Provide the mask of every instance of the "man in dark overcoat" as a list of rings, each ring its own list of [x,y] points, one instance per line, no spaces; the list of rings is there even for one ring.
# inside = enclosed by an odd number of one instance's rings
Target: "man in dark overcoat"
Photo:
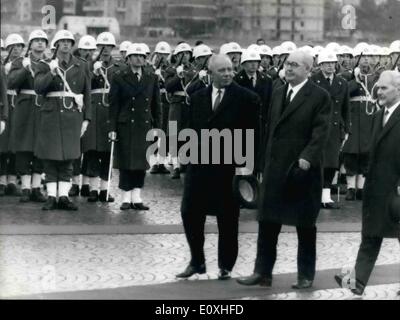
[[[145,64],[145,48],[142,44],[134,43],[128,49],[126,55],[129,67],[120,70],[115,73],[111,83],[109,116],[110,122],[110,131],[109,138],[116,141],[115,167],[120,170],[119,187],[123,192],[121,210],[133,209],[138,210],[149,210],[147,206],[142,203],[141,190],[143,188],[146,171],[150,168],[146,154],[151,142],[146,140],[146,136],[151,129],[160,127],[161,115],[160,90],[159,89],[158,78],[154,73],[146,72],[144,68]]]
[[[399,204],[400,190],[400,150],[399,146],[400,136],[400,73],[393,71],[383,71],[377,83],[378,102],[383,108],[374,115],[369,165],[367,169],[362,210],[362,237],[355,266],[354,279],[354,287],[350,287],[352,292],[357,295],[362,295],[370,277],[380,250],[383,238],[396,238],[400,240],[400,207],[392,204],[396,199]],[[339,285],[343,286],[344,274],[334,276]]]
[[[185,270],[176,277],[181,278],[188,278],[196,273],[201,274],[206,272],[204,249],[204,226],[207,214],[216,214],[219,232],[218,253],[219,279],[228,279],[236,261],[238,250],[238,233],[239,203],[233,194],[232,182],[235,174],[236,165],[235,161],[225,163],[224,158],[217,164],[212,164],[211,160],[216,150],[212,149],[208,156],[209,164],[199,160],[199,164],[189,162],[184,183],[184,190],[181,208],[181,214],[186,237],[190,248],[191,256],[191,261]],[[210,58],[209,69],[213,84],[197,91],[190,96],[190,107],[189,128],[194,130],[199,138],[203,129],[213,129],[229,131],[233,136],[233,129],[242,129],[242,142],[245,136],[244,129],[250,129],[254,131],[257,125],[257,116],[256,111],[260,100],[257,95],[233,82],[233,68],[231,60],[225,55],[215,55]],[[233,153],[233,144],[229,145],[225,138],[220,150],[227,148]],[[200,158],[206,142],[201,141],[198,154]],[[254,157],[254,153],[248,156]]]
[[[315,224],[319,213],[322,188],[322,174],[323,152],[329,132],[331,111],[331,101],[328,93],[308,79],[313,63],[313,57],[304,51],[296,51],[290,54],[285,64],[285,74],[288,85],[280,88],[273,92],[272,100],[267,128],[265,163],[261,188],[261,201],[258,215],[259,229],[255,267],[253,275],[237,280],[241,285],[255,285],[272,286],[272,273],[276,258],[276,249],[278,238],[282,225],[296,226],[299,241],[298,248],[298,281],[291,287],[299,289],[311,287],[315,276],[316,252],[316,228]],[[295,190],[288,187],[293,185],[292,181],[299,181]]]

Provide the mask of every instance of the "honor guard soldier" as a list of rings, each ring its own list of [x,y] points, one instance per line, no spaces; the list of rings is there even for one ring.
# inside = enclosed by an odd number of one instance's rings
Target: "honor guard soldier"
[[[212,55],[212,51],[208,46],[204,44],[200,44],[194,48],[193,53],[195,67],[196,73],[187,86],[187,93],[190,95],[196,91],[203,88],[207,87],[210,83],[210,77],[208,73],[208,63],[209,59]]]
[[[169,102],[165,85],[166,71],[169,66],[168,59],[171,53],[171,48],[169,44],[165,41],[161,41],[156,45],[152,59],[151,59],[155,74],[158,78],[159,82],[160,93],[161,99],[161,114],[162,112],[160,128],[166,133],[168,132],[168,128],[169,108],[170,110]],[[168,152],[168,137],[166,134],[166,139],[165,146],[166,144],[165,154],[161,154],[161,149],[156,156],[155,164],[152,167],[150,171],[151,174],[170,174],[169,170],[165,166],[166,159]],[[158,137],[160,146],[163,142],[162,137]]]
[[[174,50],[172,59],[173,65],[166,70],[165,85],[167,91],[169,95],[170,106],[169,115],[169,123],[172,121],[176,122],[177,126],[177,132],[170,132],[168,129],[168,134],[169,138],[178,141],[176,136],[186,125],[188,117],[188,111],[186,87],[194,76],[195,72],[190,63],[192,56],[192,49],[189,44],[182,42]],[[172,179],[180,179],[180,166],[178,158],[178,146],[173,146],[170,152],[173,165],[173,170]]]
[[[348,83],[350,99],[350,110],[352,127],[351,134],[343,146],[343,155],[345,170],[346,168],[348,191],[345,200],[361,200],[364,183],[365,179],[364,175],[367,169],[369,158],[369,151],[371,136],[373,114],[377,111],[377,107],[372,95],[373,88],[379,77],[379,75],[373,73],[370,57],[370,53],[369,45],[361,43],[354,48],[354,54],[357,59],[362,55],[359,61],[359,67],[356,66],[353,77]]]
[[[89,178],[87,175],[87,158],[83,153],[80,157],[73,162],[73,171],[72,186],[69,192],[70,197],[78,196],[80,192],[82,197],[88,197],[90,192],[89,187]],[[91,66],[93,58],[94,53],[97,48],[96,43],[96,39],[89,35],[85,35],[79,40],[78,47],[78,57],[79,57],[88,63],[89,66]],[[82,172],[82,185],[81,190],[79,186],[80,182],[80,176]]]
[[[352,67],[353,54],[353,50],[348,46],[343,45],[345,46],[341,46],[339,55],[338,56],[338,65],[339,67],[337,73],[339,75],[341,75],[345,73],[351,74],[353,66]]]
[[[4,72],[3,66],[1,64],[0,75],[1,75],[0,80],[0,139],[6,128],[9,111],[9,109],[7,97],[7,91],[6,78]],[[0,185],[0,196],[4,196],[6,187],[6,180],[5,178],[5,183],[1,184]],[[2,172],[7,168],[3,168],[4,163],[0,162],[0,172]],[[0,155],[3,153],[2,146],[0,143]]]
[[[275,69],[276,73],[278,68],[279,64],[280,58],[281,50],[280,46],[276,46],[272,48],[272,53],[273,65]]]
[[[390,59],[390,51],[389,47],[382,47],[381,50],[380,60],[381,64],[384,68],[386,70],[391,70]]]
[[[390,56],[392,61],[392,70],[396,70],[396,71],[400,72],[400,58],[399,60],[400,52],[400,40],[396,40],[392,42],[389,48],[390,52]]]
[[[15,90],[18,94],[15,100],[15,106],[11,134],[13,141],[13,147],[16,154],[16,169],[17,173],[21,178],[21,183],[22,195],[19,202],[45,202],[46,200],[40,190],[43,167],[42,161],[34,155],[38,129],[40,124],[40,110],[42,101],[42,97],[36,94],[34,90],[34,80],[35,70],[41,59],[45,59],[45,52],[48,42],[47,34],[41,30],[36,30],[30,33],[28,47],[24,57],[21,57],[13,61],[11,69],[8,76],[8,85],[10,90]]]
[[[259,53],[261,58],[261,62],[260,65],[262,70],[261,71],[266,74],[273,80],[275,80],[277,76],[277,72],[273,64],[272,51],[270,47],[264,44],[259,47]]]
[[[129,41],[124,41],[120,44],[119,49],[121,57],[121,61],[119,62],[126,64],[126,54],[127,50],[131,44],[131,42]]]
[[[242,49],[241,49],[240,45],[235,42],[229,42],[231,43],[226,43],[221,46],[219,52],[219,54],[227,54],[230,59],[233,65],[233,70],[235,74],[239,72],[240,70],[240,61],[242,53]]]
[[[284,64],[290,53],[294,52],[297,48],[296,44],[295,44],[291,41],[284,41],[280,46],[280,53],[279,60],[280,58],[280,63],[278,66],[278,70],[280,66]]]
[[[48,198],[42,210],[52,210],[56,209],[69,210],[78,210],[77,206],[69,200],[68,193],[71,187],[71,182],[73,171],[73,161],[81,155],[81,138],[84,134],[91,119],[91,99],[90,92],[91,88],[89,70],[87,63],[81,59],[72,56],[72,48],[75,43],[73,34],[66,30],[60,30],[55,34],[54,43],[56,47],[56,57],[49,62],[43,60],[37,65],[34,82],[34,86],[36,93],[43,96],[35,155],[43,161]],[[57,189],[59,198],[57,204]]]
[[[12,128],[15,104],[17,93],[15,90],[7,89],[7,96],[9,108],[9,115],[7,121],[5,130],[0,137],[0,160],[2,164],[1,166],[0,179],[0,189],[4,189],[7,184],[5,191],[5,195],[18,196],[22,195],[16,186],[17,182],[16,163],[16,158],[14,148],[14,143],[12,135]],[[6,78],[7,78],[12,66],[13,61],[20,57],[25,46],[23,38],[18,34],[10,34],[5,41],[5,46],[8,53],[4,61],[4,71]]]
[[[112,78],[121,66],[120,62],[113,59],[111,53],[116,44],[114,36],[108,32],[103,32],[97,36],[97,47],[100,52],[100,56],[93,62],[93,66],[89,69],[92,71],[91,83],[92,107],[92,118],[87,131],[83,139],[83,150],[87,159],[87,174],[90,178],[90,194],[88,198],[88,202],[96,202],[100,200],[102,202],[114,202],[113,196],[106,200],[110,161],[111,144],[108,137],[109,129],[109,95]]]
[[[109,136],[111,140],[116,141],[115,167],[119,169],[119,187],[123,192],[123,202],[120,208],[122,210],[132,209],[139,210],[146,210],[150,209],[142,203],[141,190],[143,188],[146,171],[150,167],[146,155],[147,149],[150,144],[146,139],[149,130],[153,128],[159,128],[161,116],[160,101],[160,95],[158,83],[158,77],[152,73],[145,73],[144,68],[146,55],[144,47],[140,44],[133,43],[128,49],[127,56],[128,63],[130,67],[123,70],[117,71],[112,80],[110,95],[110,132]]]
[[[343,78],[335,74],[336,65],[338,61],[336,54],[329,50],[323,50],[318,57],[318,64],[321,70],[311,77],[312,81],[322,88],[329,92],[332,103],[331,129],[328,136],[327,142],[324,149],[323,164],[324,173],[323,178],[323,186],[321,203],[321,207],[327,209],[337,209],[340,207],[331,199],[331,185],[336,172],[339,168],[339,157],[342,144],[347,138],[350,132],[350,121],[349,98],[347,81]]]

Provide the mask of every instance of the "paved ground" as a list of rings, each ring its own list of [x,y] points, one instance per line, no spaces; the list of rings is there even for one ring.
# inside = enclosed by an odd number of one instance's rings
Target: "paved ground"
[[[47,212],[40,211],[40,205],[32,204],[19,205],[18,199],[10,197],[0,198],[0,298],[72,299],[247,299],[353,299],[348,290],[338,289],[332,277],[344,267],[353,266],[360,240],[360,202],[343,202],[343,209],[335,211],[321,211],[318,224],[317,253],[317,275],[313,290],[298,293],[289,288],[296,275],[296,263],[297,239],[293,228],[285,228],[280,237],[273,289],[239,287],[234,280],[217,281],[217,241],[215,217],[208,217],[206,239],[207,275],[184,281],[177,281],[174,276],[185,267],[189,258],[187,245],[182,231],[179,209],[183,181],[171,181],[168,176],[149,176],[146,182],[144,198],[151,208],[149,212],[121,212],[119,199],[113,204],[87,204],[84,199],[77,199],[81,209],[75,213],[57,211]],[[399,299],[396,293],[400,286],[400,247],[398,241],[386,239],[364,299]],[[237,277],[251,273],[255,258],[257,224],[254,220],[254,211],[244,209],[241,214],[241,227],[239,257],[232,276]],[[118,194],[114,186],[114,194]]]

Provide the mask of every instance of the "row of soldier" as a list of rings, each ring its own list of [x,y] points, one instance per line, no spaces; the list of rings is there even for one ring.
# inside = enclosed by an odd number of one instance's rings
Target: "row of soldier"
[[[74,52],[75,38],[68,30],[58,31],[51,44],[52,56],[48,58],[45,53],[49,41],[45,32],[37,30],[31,33],[24,56],[25,41],[16,33],[8,36],[2,48],[8,51],[2,71],[3,104],[1,116],[0,155],[0,195],[19,195],[21,202],[36,201],[45,203],[43,210],[56,209],[77,210],[77,206],[68,198],[79,195],[88,197],[89,202],[113,202],[113,197],[108,194],[110,174],[111,141],[117,141],[116,167],[120,169],[119,187],[123,193],[121,209],[147,210],[141,196],[146,171],[149,167],[146,157],[146,133],[151,128],[160,128],[168,133],[168,122],[177,121],[178,131],[185,127],[190,104],[189,97],[194,91],[209,85],[211,80],[206,66],[214,51],[202,43],[193,48],[187,43],[181,42],[172,50],[170,45],[163,41],[157,44],[152,55],[147,45],[124,41],[119,45],[120,57],[116,58],[111,54],[117,45],[114,36],[108,32],[101,33],[96,39],[90,36],[82,36]],[[370,139],[372,114],[379,108],[374,98],[374,86],[381,72],[388,69],[400,69],[400,40],[395,40],[388,49],[360,42],[354,49],[331,42],[325,47],[300,47],[316,58],[314,68],[310,75],[311,79],[330,93],[333,104],[332,128],[324,154],[324,187],[321,202],[322,207],[330,209],[339,208],[330,195],[333,180],[345,175],[347,182],[347,200],[361,199],[365,172],[368,160],[368,144]],[[256,151],[261,149],[272,89],[285,84],[285,58],[298,47],[293,43],[288,41],[272,49],[266,45],[252,45],[244,50],[236,43],[227,43],[220,46],[219,53],[229,56],[234,68],[236,82],[258,94],[262,102],[259,108],[259,125],[256,136]],[[121,96],[124,90],[123,82],[117,80],[125,76],[134,89],[147,91],[142,100],[132,102],[131,116],[121,114]],[[181,170],[177,150],[168,150],[172,164],[172,179],[179,179]],[[165,166],[167,154],[157,154],[157,163],[151,168],[150,173],[170,173]],[[41,190],[43,172],[46,181],[47,201]],[[21,180],[21,194],[16,186],[18,175]],[[135,76],[129,79],[128,67],[135,71]],[[131,121],[129,129],[123,127],[127,120]],[[126,97],[135,100],[135,91]],[[174,139],[173,133],[168,137]]]

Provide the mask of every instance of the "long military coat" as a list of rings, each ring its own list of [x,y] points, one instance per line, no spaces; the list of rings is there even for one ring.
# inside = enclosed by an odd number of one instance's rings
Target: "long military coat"
[[[0,85],[0,121],[4,121],[6,125],[7,126],[9,111],[8,101],[7,96],[7,92],[6,77],[2,66],[1,65],[0,74],[1,72]],[[2,148],[2,144],[0,142],[0,153],[5,152]],[[0,134],[0,138],[1,140],[1,136],[4,134]]]

